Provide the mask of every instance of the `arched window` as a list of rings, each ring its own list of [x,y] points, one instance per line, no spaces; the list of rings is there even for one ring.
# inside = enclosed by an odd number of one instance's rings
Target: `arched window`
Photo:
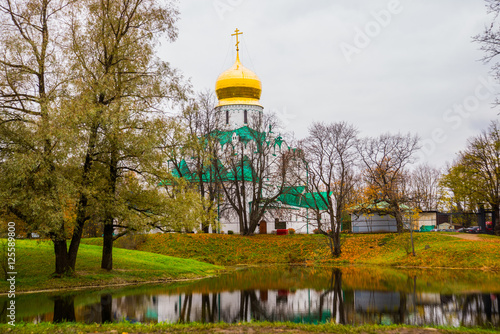
[[[229,124],[229,110],[226,110],[226,125]]]
[[[247,110],[244,110],[244,124],[248,124],[248,114]]]

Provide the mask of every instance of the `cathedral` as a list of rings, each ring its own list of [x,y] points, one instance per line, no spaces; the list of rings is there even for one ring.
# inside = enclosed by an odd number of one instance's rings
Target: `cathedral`
[[[189,172],[189,164],[184,164],[186,173],[182,176],[191,175],[189,179],[194,182],[205,182],[204,188],[212,185],[217,193],[217,213],[219,224],[217,231],[211,226],[210,232],[243,234],[254,233],[287,233],[290,228],[297,233],[313,233],[318,217],[323,220],[323,207],[315,194],[307,192],[307,166],[300,151],[288,146],[280,135],[274,133],[272,116],[266,115],[260,101],[263,86],[258,76],[241,63],[239,53],[239,32],[237,28],[232,36],[236,36],[236,60],[231,67],[219,75],[215,87],[218,103],[214,110],[218,124],[217,129],[210,134],[210,138],[215,138],[216,146],[214,163],[204,171],[201,177]]]

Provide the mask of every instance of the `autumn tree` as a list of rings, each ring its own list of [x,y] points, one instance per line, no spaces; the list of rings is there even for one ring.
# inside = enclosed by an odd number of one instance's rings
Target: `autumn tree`
[[[466,149],[459,154],[459,162],[455,168],[456,172],[453,174],[449,173],[447,178],[449,187],[453,189],[455,194],[463,196],[478,205],[487,204],[494,213],[495,220],[499,218],[500,202],[500,123],[494,120],[487,129],[477,136],[470,138],[467,143]],[[499,224],[495,224],[495,232],[500,231]],[[452,188],[453,184],[458,186]]]
[[[165,101],[175,101],[183,98],[185,90],[181,78],[167,63],[156,58],[154,47],[160,35],[166,35],[169,40],[174,40],[178,33],[174,25],[179,14],[171,3],[152,0],[113,1],[97,0],[79,1],[74,9],[70,24],[72,57],[74,62],[73,70],[77,73],[74,86],[81,100],[86,101],[81,110],[81,124],[90,141],[85,156],[92,160],[95,177],[92,182],[94,202],[99,203],[94,209],[100,209],[103,226],[103,254],[101,268],[112,270],[112,248],[116,228],[126,229],[131,227],[124,218],[130,212],[146,213],[150,208],[137,205],[142,200],[131,201],[125,178],[132,174],[145,184],[162,179],[161,171],[163,159],[160,148],[166,121],[161,110],[167,106]],[[134,198],[155,190],[135,187]],[[85,213],[85,203],[80,202],[79,212]]]
[[[308,169],[308,190],[314,193],[309,204],[317,214],[318,231],[328,237],[331,252],[333,256],[339,256],[341,252],[340,234],[342,225],[342,218],[345,214],[350,194],[353,192],[355,184],[355,166],[358,156],[356,148],[357,140],[357,131],[352,125],[343,122],[330,124],[314,123],[309,129],[309,136],[302,142],[302,150],[304,151]],[[328,217],[325,221],[321,220],[324,213]]]
[[[463,160],[460,158],[446,168],[444,175],[440,178],[439,185],[442,190],[443,195],[442,200],[443,204],[449,211],[461,214],[459,218],[454,218],[454,222],[462,224],[464,226],[469,226],[475,221],[475,217],[473,218],[464,214],[477,211],[479,200],[478,196],[479,192],[479,185],[475,180],[470,169],[466,167]]]
[[[397,230],[400,234],[404,228],[402,204],[408,204],[409,200],[406,190],[405,168],[415,161],[414,156],[419,147],[419,138],[410,134],[398,134],[394,135],[390,134],[383,134],[375,138],[367,138],[360,141],[357,148],[361,158],[364,179],[369,188],[372,188],[377,200],[387,202],[390,214],[395,217],[397,225]]]
[[[30,226],[30,230],[37,230],[50,238],[54,244],[55,258],[55,273],[60,275],[72,269],[66,244],[66,241],[74,224],[64,214],[65,210],[72,202],[74,191],[69,180],[71,173],[65,164],[72,145],[62,125],[68,116],[61,107],[67,95],[69,74],[67,66],[68,62],[61,43],[64,39],[64,30],[61,24],[62,20],[68,13],[67,8],[73,2],[62,0],[22,0],[1,0],[0,5],[0,108],[1,180],[0,201],[3,209],[15,215]]]
[[[142,217],[155,213],[143,198],[159,199],[157,185],[164,177],[161,139],[167,130],[165,116],[162,110],[169,106],[164,102],[181,100],[186,89],[180,76],[164,62],[156,59],[154,47],[160,35],[165,34],[172,41],[176,36],[175,23],[178,13],[171,3],[161,3],[151,0],[121,1],[25,1],[1,0],[0,5],[0,53],[0,130],[2,182],[0,192],[3,208],[28,224],[30,228],[49,236],[54,242],[57,275],[73,271],[85,222],[92,216],[99,217],[104,226],[103,268],[112,268],[111,249],[116,225],[129,228]],[[66,242],[70,235],[72,239],[68,249]]]

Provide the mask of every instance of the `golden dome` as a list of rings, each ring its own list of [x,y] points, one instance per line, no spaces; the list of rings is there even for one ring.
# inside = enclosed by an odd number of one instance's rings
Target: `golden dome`
[[[216,92],[219,102],[218,106],[241,104],[260,105],[259,102],[261,94],[261,82],[256,74],[242,65],[238,54],[236,60],[232,67],[222,73],[218,78],[216,84]]]

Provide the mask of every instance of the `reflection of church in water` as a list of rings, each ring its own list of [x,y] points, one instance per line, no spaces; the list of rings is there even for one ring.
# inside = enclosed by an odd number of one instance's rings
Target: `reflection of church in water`
[[[123,321],[147,323],[166,322],[170,323],[205,322],[218,322],[233,323],[255,321],[283,321],[301,323],[320,323],[331,322],[356,325],[369,324],[403,324],[421,326],[486,326],[500,328],[500,293],[494,292],[452,294],[435,292],[433,287],[426,291],[427,278],[419,279],[415,276],[404,280],[403,290],[371,289],[368,285],[358,290],[345,283],[363,275],[362,270],[347,273],[337,269],[314,274],[307,268],[291,267],[280,271],[270,268],[253,269],[193,282],[186,286],[173,285],[130,287],[103,294],[97,291],[81,292],[81,295],[69,294],[55,295],[36,295],[36,303],[41,309],[33,307],[33,295],[20,295],[15,304],[24,311],[17,321],[36,323],[43,321],[75,321],[89,323],[99,323]],[[0,297],[0,322],[5,322],[6,297]],[[361,280],[368,283],[372,280]],[[53,312],[50,307],[52,302]]]
[[[433,325],[440,326],[482,326],[487,325],[500,326],[499,303],[500,295],[487,293],[461,294],[456,295],[425,292],[412,291],[356,290],[342,288],[342,275],[339,269],[332,269],[328,286],[320,289],[308,288],[293,289],[277,286],[273,288],[255,288],[257,283],[244,290],[210,289],[214,282],[210,280],[174,291],[162,287],[137,295],[126,294],[116,296],[106,295],[101,296],[101,303],[76,308],[76,320],[91,323],[109,322],[126,320],[131,322],[154,323],[160,322],[177,323],[187,323],[191,322],[214,323],[220,322],[231,323],[256,321],[308,323],[323,323],[330,322],[355,325],[370,324],[401,324],[421,326]]]

